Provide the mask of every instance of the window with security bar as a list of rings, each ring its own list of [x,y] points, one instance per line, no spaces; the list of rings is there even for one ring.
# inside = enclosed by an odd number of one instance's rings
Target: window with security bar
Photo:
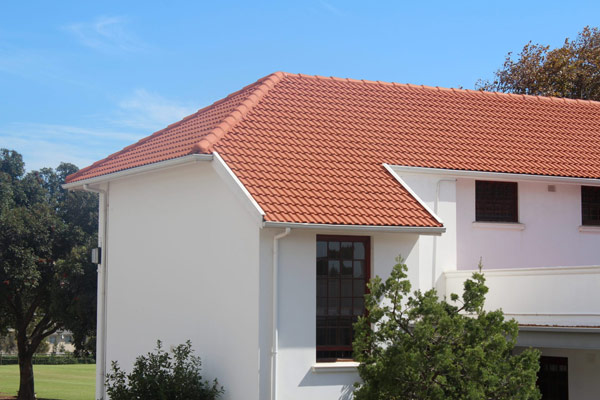
[[[476,181],[476,221],[481,222],[507,222],[514,223],[518,222],[518,184],[514,182],[482,181]]]
[[[366,285],[370,276],[370,237],[317,235],[317,267],[316,357],[318,362],[348,360],[352,360],[353,325],[361,315],[365,314],[364,296],[366,292]]]
[[[600,187],[582,186],[581,189],[582,215],[582,225],[600,226]]]

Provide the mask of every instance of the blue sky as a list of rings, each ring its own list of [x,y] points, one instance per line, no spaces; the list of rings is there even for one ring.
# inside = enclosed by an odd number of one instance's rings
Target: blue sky
[[[0,146],[16,150],[23,154],[28,168],[55,167],[63,160],[83,167],[181,118],[274,71],[281,70],[289,72],[451,87],[473,88],[478,78],[491,78],[509,51],[517,53],[530,40],[559,47],[566,37],[574,38],[585,25],[599,26],[600,1],[411,1],[342,1],[240,2],[124,1],[95,2],[39,1],[3,2],[0,18]]]

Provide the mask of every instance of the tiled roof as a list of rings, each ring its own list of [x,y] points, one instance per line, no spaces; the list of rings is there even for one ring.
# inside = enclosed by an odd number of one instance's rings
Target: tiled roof
[[[69,177],[69,183],[193,153],[218,152],[266,213],[266,221],[389,226],[439,226],[438,222],[386,171],[382,164],[571,177],[600,178],[600,103],[596,102],[427,87],[421,86],[275,73]]]

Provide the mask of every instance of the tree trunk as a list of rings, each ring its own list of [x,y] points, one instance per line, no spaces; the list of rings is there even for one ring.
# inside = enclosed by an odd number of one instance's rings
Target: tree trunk
[[[24,354],[19,354],[20,383],[18,395],[18,400],[35,400],[34,383],[34,378],[32,362],[32,358],[33,354],[28,353]]]

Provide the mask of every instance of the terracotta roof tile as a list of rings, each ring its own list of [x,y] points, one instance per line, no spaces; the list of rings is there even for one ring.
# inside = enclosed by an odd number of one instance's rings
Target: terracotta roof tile
[[[212,105],[68,177],[69,183],[194,153],[218,152],[265,211],[267,221],[398,226],[439,226],[438,222],[384,169],[383,164],[572,177],[600,178],[600,102],[560,99],[337,78],[328,78],[278,72],[266,77]]]

